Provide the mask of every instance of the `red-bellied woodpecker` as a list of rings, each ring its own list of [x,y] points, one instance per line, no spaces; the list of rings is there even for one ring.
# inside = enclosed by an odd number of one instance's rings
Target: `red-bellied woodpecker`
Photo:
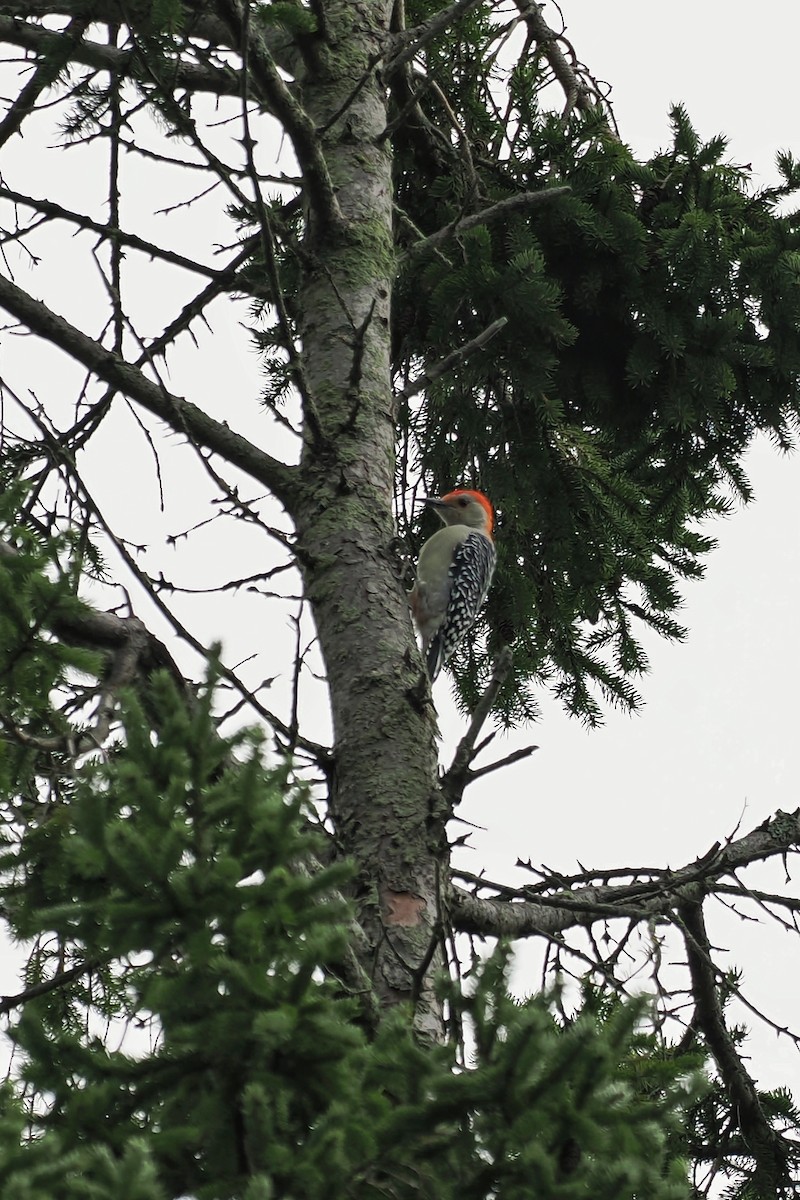
[[[487,497],[478,491],[459,489],[438,498],[428,498],[423,502],[435,509],[446,527],[434,533],[421,549],[417,569],[417,579],[408,597],[415,622],[422,638],[422,649],[432,683],[473,624],[488,592],[496,560],[496,552],[493,539],[494,511]]]

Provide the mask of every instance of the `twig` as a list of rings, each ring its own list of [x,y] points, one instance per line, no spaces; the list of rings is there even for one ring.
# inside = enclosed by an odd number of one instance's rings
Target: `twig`
[[[421,376],[396,393],[397,399],[403,399],[408,400],[421,391],[428,385],[450,370],[458,363],[464,360],[474,352],[484,347],[508,322],[508,318],[504,316],[497,319],[479,334],[432,366],[425,368]]]
[[[317,445],[324,444],[320,419],[306,379],[302,358],[298,351],[294,334],[285,301],[275,254],[275,240],[270,217],[261,192],[253,153],[256,143],[251,134],[248,109],[249,49],[249,5],[245,5],[241,30],[241,50],[243,67],[241,75],[241,117],[244,133],[242,141],[245,152],[248,175],[253,189],[254,201],[259,222],[260,242],[270,288],[270,299],[276,311],[284,350],[287,356],[293,381],[299,394],[307,424]]]
[[[443,91],[436,82],[431,80],[431,89],[433,94],[437,97],[458,137],[469,181],[469,199],[475,198],[478,191],[478,180],[475,169],[469,139],[457,116]]]
[[[37,98],[55,82],[63,68],[71,61],[89,23],[86,17],[73,17],[64,32],[59,37],[59,44],[52,54],[41,58],[32,76],[21,90],[0,123],[0,148],[20,129],[24,120],[34,109]]]
[[[451,765],[442,778],[441,786],[453,807],[460,802],[468,777],[470,765],[475,756],[475,744],[482,727],[488,717],[495,699],[511,668],[513,656],[510,647],[506,646],[500,652],[495,661],[491,677],[476,707],[467,730],[458,746]]]
[[[405,257],[413,260],[436,249],[448,240],[479,226],[489,224],[518,209],[538,206],[558,199],[572,191],[568,185],[560,185],[533,192],[527,192],[509,197],[479,212],[458,219],[409,247],[405,252]]]
[[[381,60],[382,55],[373,55],[369,61],[369,65],[346,98],[339,107],[323,125],[317,127],[317,136],[321,138],[337,123],[354,102],[378,65]]]
[[[536,745],[529,745],[512,752],[501,759],[479,768],[469,770],[467,782],[470,783],[482,776],[525,759],[540,748]]]
[[[279,119],[292,143],[307,186],[307,193],[313,212],[323,228],[341,224],[342,214],[314,124],[283,79],[264,41],[254,36],[248,38],[248,57],[253,80],[272,113]],[[247,37],[247,23],[241,0],[218,0],[217,9],[230,29],[236,42],[240,44],[242,30]]]
[[[397,50],[387,61],[383,74],[388,79],[409,62],[430,42],[459,18],[478,6],[483,0],[456,0],[448,6],[420,25],[397,35],[396,42]]]
[[[33,999],[46,994],[73,981],[83,975],[91,972],[100,965],[100,960],[89,960],[69,969],[58,973],[49,980],[44,980],[27,988],[23,991],[13,996],[5,996],[0,999],[0,1014],[5,1014]]]
[[[109,169],[109,221],[112,226],[120,227],[120,200],[119,181],[120,159],[120,132],[122,121],[119,78],[112,72],[110,76],[110,109],[111,115]],[[122,308],[122,251],[119,241],[112,237],[110,241],[110,263],[111,271],[110,292],[114,329],[113,349],[118,355],[122,355],[125,320]],[[109,25],[109,44],[115,45],[118,33],[117,25]]]
[[[101,379],[142,404],[146,409],[164,421],[176,432],[189,434],[197,443],[218,454],[270,489],[284,505],[294,492],[295,469],[274,458],[191,402],[170,393],[147,378],[142,371],[105,348],[5,277],[0,276],[0,305],[36,333],[81,363]]]
[[[361,387],[366,336],[373,320],[376,306],[376,297],[372,299],[369,309],[360,325],[356,326],[339,294],[335,281],[331,277],[331,282],[344,311],[350,321],[353,331],[352,351],[353,355],[349,376],[347,393],[352,399],[349,413],[338,429],[340,435],[348,432],[354,428],[361,408],[363,392]]]

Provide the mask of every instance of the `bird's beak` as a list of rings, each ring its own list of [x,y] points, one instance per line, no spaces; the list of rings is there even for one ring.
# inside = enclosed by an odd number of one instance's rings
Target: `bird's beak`
[[[448,507],[447,503],[439,497],[428,497],[423,499],[419,502],[432,508],[439,509]]]

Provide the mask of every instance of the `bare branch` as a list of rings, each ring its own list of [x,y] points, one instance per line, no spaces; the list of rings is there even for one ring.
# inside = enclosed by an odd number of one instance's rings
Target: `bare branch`
[[[750,863],[786,854],[800,846],[800,809],[791,814],[780,811],[750,834],[733,841],[677,871],[662,873],[658,879],[623,884],[574,887],[548,895],[527,893],[524,887],[509,899],[480,898],[456,888],[453,894],[454,925],[460,931],[483,935],[523,937],[560,931],[589,923],[597,918],[629,917],[640,920],[671,916],[676,905],[695,901],[712,890],[715,881]],[[487,880],[478,886],[493,887]]]
[[[572,899],[566,896],[542,898],[536,902],[512,902],[476,896],[458,887],[453,887],[451,895],[453,924],[457,931],[487,937],[523,938],[542,935],[549,936],[577,926],[588,926],[598,919],[606,920],[618,917],[626,917],[636,921],[647,920],[648,913],[644,908],[628,903],[623,905],[594,903],[588,898]]]
[[[511,196],[477,213],[462,217],[409,247],[404,254],[410,259],[415,259],[436,249],[450,239],[481,225],[488,225],[518,209],[536,206],[554,201],[571,192],[571,187],[564,185],[547,188],[534,192],[527,192]]]
[[[293,494],[295,472],[293,468],[272,457],[248,440],[185,399],[171,394],[147,378],[141,370],[105,348],[6,278],[0,275],[0,305],[33,332],[61,349],[104,381],[130,397],[168,424],[175,432],[188,435],[194,442],[216,453],[270,489],[281,502],[287,504]]]
[[[547,60],[557,80],[563,89],[566,97],[566,104],[563,115],[568,116],[571,111],[576,108],[582,111],[593,111],[597,106],[597,100],[566,58],[559,44],[559,35],[547,24],[542,13],[541,5],[533,0],[517,0],[518,8],[543,55]]]
[[[180,267],[187,271],[217,280],[226,279],[226,287],[234,287],[235,277],[230,276],[230,265],[220,269],[205,265],[167,248],[161,247],[142,238],[112,225],[94,220],[87,215],[72,211],[52,201],[28,196],[0,184],[0,198],[29,207],[49,218],[63,219],[77,225],[81,228],[99,233],[103,238],[110,239],[148,255]],[[256,236],[251,236],[242,243],[242,250],[251,253],[258,240]],[[238,265],[247,258],[240,255],[233,261]]]
[[[206,0],[183,0],[182,6],[184,13],[183,33],[188,38],[203,40],[212,48],[224,47],[236,50],[238,46],[231,42],[230,33],[225,23],[214,14]],[[7,0],[2,6],[4,12],[26,18],[82,15],[87,8],[86,0]],[[281,67],[297,79],[303,74],[303,62],[298,48],[291,33],[276,23],[259,31],[259,35],[268,44],[270,52]],[[129,0],[124,7],[125,20],[132,30],[152,27],[152,0]],[[119,0],[93,0],[91,7],[92,21],[103,24],[112,24],[121,20],[121,8]]]
[[[428,385],[451,369],[458,363],[464,360],[477,350],[481,349],[508,323],[508,318],[504,316],[496,320],[480,333],[434,365],[425,369],[419,378],[410,383],[397,394],[398,399],[409,399],[420,392]]]
[[[453,806],[460,802],[469,777],[469,767],[476,754],[475,745],[480,731],[488,717],[495,699],[512,665],[512,652],[506,645],[496,657],[491,678],[476,707],[467,730],[458,746],[451,765],[442,778],[442,788]]]
[[[143,69],[141,56],[138,50],[117,49],[106,44],[83,40],[65,49],[66,34],[54,32],[44,27],[6,16],[0,16],[0,41],[33,51],[43,58],[68,53],[71,60],[93,68],[110,71],[123,78],[140,79]],[[190,92],[209,93],[220,96],[238,94],[239,87],[236,73],[225,67],[214,69],[176,61],[170,64],[170,83],[172,87]]]
[[[396,42],[396,51],[388,61],[384,70],[384,77],[388,79],[409,62],[431,41],[458,19],[477,6],[483,0],[453,0],[455,1],[420,25],[397,35]]]
[[[731,1101],[741,1133],[756,1163],[754,1178],[757,1191],[771,1192],[791,1183],[787,1160],[789,1147],[772,1127],[760,1103],[755,1083],[748,1073],[725,1023],[717,978],[718,972],[711,959],[709,942],[701,902],[682,904],[679,908],[695,1005],[695,1024],[703,1034],[712,1053]]]

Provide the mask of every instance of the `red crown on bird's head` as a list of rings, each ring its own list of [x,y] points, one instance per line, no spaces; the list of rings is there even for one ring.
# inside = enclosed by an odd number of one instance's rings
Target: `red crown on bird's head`
[[[470,489],[454,489],[454,490],[442,496],[441,500],[446,503],[455,503],[459,497],[464,496],[470,497],[479,503],[486,513],[488,530],[492,533],[494,529],[495,514],[493,506],[486,495],[478,490]]]

